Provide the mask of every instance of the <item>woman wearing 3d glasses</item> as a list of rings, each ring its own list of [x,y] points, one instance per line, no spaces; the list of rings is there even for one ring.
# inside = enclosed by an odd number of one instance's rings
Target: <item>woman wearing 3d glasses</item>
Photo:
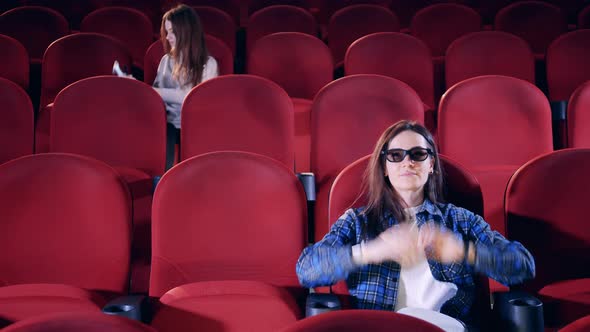
[[[322,240],[304,250],[297,263],[296,270],[301,284],[306,287],[326,286],[345,279],[356,308],[398,311],[423,318],[448,330],[463,330],[463,321],[469,325],[473,323],[470,311],[475,295],[475,273],[483,274],[505,284],[516,284],[535,275],[534,257],[519,243],[509,241],[491,228],[481,217],[454,205],[440,202],[443,180],[438,152],[432,136],[425,127],[414,122],[400,121],[389,128],[383,133],[377,143],[366,170],[364,187],[369,201],[365,207],[350,209],[341,216]]]

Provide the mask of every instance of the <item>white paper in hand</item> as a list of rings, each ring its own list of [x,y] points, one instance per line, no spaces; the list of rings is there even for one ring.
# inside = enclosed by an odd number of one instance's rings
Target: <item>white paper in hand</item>
[[[114,74],[120,77],[127,77],[127,74],[121,69],[119,64],[117,60],[115,60],[113,66],[113,70],[112,68],[113,74]]]

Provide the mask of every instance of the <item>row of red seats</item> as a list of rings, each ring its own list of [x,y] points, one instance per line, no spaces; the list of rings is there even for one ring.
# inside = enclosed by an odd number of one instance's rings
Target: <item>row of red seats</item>
[[[565,16],[556,6],[532,0],[514,4],[499,13],[495,23],[496,30],[512,33],[524,39],[531,47],[537,57],[542,57],[551,41],[569,30]],[[474,9],[458,4],[436,4],[423,9],[417,13],[412,22],[410,33],[426,43],[435,57],[443,56],[448,45],[454,40],[468,32],[482,31],[482,18]],[[343,8],[333,16],[327,28],[325,37],[332,52],[336,64],[340,63],[348,46],[355,40],[370,33],[399,31],[401,26],[397,16],[386,8],[376,5],[357,5]],[[40,59],[47,46],[53,41],[69,33],[68,22],[58,12],[42,7],[21,7],[9,11],[0,16],[0,33],[12,36],[23,42],[30,52],[33,59]],[[123,40],[130,47],[136,63],[140,63],[142,57],[153,38],[153,30],[159,28],[159,21],[152,24],[146,15],[135,9],[116,7],[106,7],[88,14],[81,23],[80,31],[104,33]],[[314,35],[318,35],[318,27],[313,16],[303,9],[291,6],[271,6],[253,14],[247,30],[246,45],[250,49],[260,37],[275,32],[300,32]],[[211,7],[195,7],[201,18],[206,32],[226,42],[235,56],[237,26],[228,14],[219,9]],[[590,26],[590,8],[580,13],[580,23],[578,28],[586,28]],[[44,40],[32,32],[45,31]],[[125,29],[131,25],[135,29]]]
[[[254,149],[292,166],[298,171],[314,171],[320,184],[327,181],[324,174],[334,174],[345,165],[367,153],[380,131],[397,120],[407,118],[424,122],[424,108],[420,99],[412,89],[400,81],[382,76],[368,75],[353,75],[330,83],[319,92],[313,102],[293,101],[279,87],[264,79],[246,75],[228,75],[200,85],[187,97],[183,110],[183,123],[181,160],[203,152],[222,148]],[[101,152],[100,159],[111,159],[109,145],[99,138],[105,130],[119,132],[111,129],[113,124],[120,126],[120,134],[111,137],[114,142],[136,139],[138,144],[148,135],[158,141],[163,139],[163,104],[148,86],[132,80],[121,80],[114,77],[101,77],[76,83],[63,90],[51,111],[59,117],[56,123],[47,122],[45,128],[37,127],[37,142],[45,137],[45,149],[37,148],[37,152],[55,151],[56,138],[70,144],[87,144],[73,137],[89,137]],[[484,127],[499,130],[492,125],[502,126],[510,118],[515,128],[521,127],[513,121],[520,121],[519,114],[525,114],[522,119],[541,119],[542,127],[531,127],[537,133],[529,137],[545,137],[536,141],[552,140],[551,113],[546,97],[530,83],[505,77],[468,80],[451,89],[441,103],[438,121],[439,138],[443,152],[446,145],[460,147],[466,138],[471,136],[489,139],[481,133]],[[17,93],[6,81],[2,90],[5,95],[17,100],[4,116],[16,119],[8,122],[7,137],[23,137],[5,149],[3,160],[32,152],[32,116],[28,99],[24,93]],[[574,147],[587,146],[588,140],[585,128],[587,121],[584,114],[587,85],[582,85],[572,100],[567,123],[567,146]],[[128,148],[137,152],[136,161],[126,166],[149,170],[149,174],[156,175],[163,173],[162,152],[155,143],[142,148]],[[123,115],[135,111],[152,114],[155,124],[149,126]],[[506,82],[526,92],[517,94],[495,84],[488,90],[486,84],[493,81]],[[509,164],[521,164],[532,157],[519,146],[520,160]],[[466,86],[476,86],[476,91],[455,97],[453,91],[461,91]],[[486,168],[497,160],[493,158],[478,159]],[[459,110],[458,116],[449,118],[446,109]],[[464,132],[463,136],[457,135],[454,142],[448,134]],[[27,120],[20,126],[14,126],[18,118]],[[48,135],[52,125],[58,136]],[[552,149],[550,145],[543,145],[542,153]],[[333,145],[341,145],[348,151],[341,151]],[[232,135],[220,135],[224,129]],[[498,121],[498,114],[504,114],[502,121]],[[85,105],[83,113],[77,105]],[[528,144],[529,138],[524,136],[524,144]],[[273,137],[275,142],[268,142],[269,137]],[[236,140],[239,133],[245,136]],[[265,146],[261,151],[255,146]],[[148,165],[143,161],[150,157]],[[141,131],[132,135],[133,130]]]
[[[318,90],[332,80],[332,61],[326,47],[317,38],[297,33],[279,33],[264,38],[251,52],[248,63],[248,72],[271,79],[279,84],[294,98],[312,99]],[[408,35],[397,33],[377,33],[362,38],[349,47],[344,67],[347,74],[370,73],[386,75],[402,80],[414,88],[421,97],[428,110],[436,107],[435,97],[434,70],[428,49],[422,42]],[[445,71],[446,88],[464,79],[485,74],[498,74],[516,77],[535,83],[534,59],[526,43],[517,37],[502,32],[488,31],[472,33],[460,38],[452,43],[446,52]],[[124,65],[130,67],[129,56],[120,43],[96,35],[78,34],[63,38],[54,44],[47,53],[44,68],[45,76],[55,76],[43,80],[41,105],[48,105],[59,90],[78,79],[88,76],[110,73],[112,61],[116,59]],[[567,100],[576,87],[588,79],[590,75],[586,59],[590,50],[586,45],[590,42],[590,30],[581,30],[565,34],[552,43],[547,54],[547,76],[550,100],[555,101]],[[0,36],[0,42],[3,47],[0,75],[14,81],[26,89],[28,85],[28,56],[22,46],[8,37]],[[206,38],[211,52],[218,60],[221,75],[232,73],[233,58],[224,43],[210,36]],[[153,81],[159,60],[163,54],[161,43],[155,41],[144,55],[145,83]],[[67,71],[61,64],[68,63]],[[294,70],[300,75],[291,75]]]
[[[407,85],[395,79],[377,75],[353,75],[330,83],[320,91],[306,113],[295,113],[292,101],[283,90],[271,82],[260,77],[245,75],[228,75],[211,80],[198,86],[187,96],[183,108],[180,161],[203,153],[220,150],[243,150],[267,155],[298,171],[311,171],[316,175],[317,203],[313,226],[316,239],[327,231],[328,223],[327,201],[329,190],[338,172],[355,160],[371,152],[374,143],[381,132],[391,124],[404,118],[424,122],[423,105],[416,93]],[[524,163],[538,155],[552,150],[551,114],[548,101],[539,89],[526,81],[502,76],[483,76],[464,81],[452,87],[442,100],[438,111],[439,129],[438,138],[442,152],[464,164],[478,179],[482,186],[486,207],[484,215],[495,230],[506,233],[502,209],[504,188],[513,172]],[[152,178],[163,174],[165,133],[164,106],[158,96],[149,86],[137,81],[112,77],[96,77],[82,80],[64,89],[57,97],[52,112],[49,151],[87,154],[122,169],[132,187],[136,201],[136,224],[149,225],[149,209]],[[5,125],[6,159],[32,152],[33,123],[30,103],[25,93],[10,81],[2,80],[4,97],[12,106],[7,108]],[[589,102],[590,84],[584,84],[575,94],[570,104],[567,128],[570,147],[588,147],[589,141],[584,109]],[[138,252],[144,252],[150,241],[146,240]],[[308,167],[301,167],[302,161],[309,161]]]
[[[402,0],[343,0],[339,1],[319,0],[186,0],[182,1],[160,0],[137,1],[131,0],[92,0],[81,3],[70,0],[4,0],[0,5],[0,13],[9,9],[24,5],[38,5],[45,6],[55,9],[68,18],[76,30],[83,17],[95,9],[107,6],[126,6],[140,10],[150,17],[154,19],[154,23],[158,23],[162,12],[179,2],[185,3],[192,6],[209,6],[218,8],[228,13],[237,24],[245,27],[248,23],[248,15],[253,13],[260,9],[273,5],[286,5],[297,6],[312,12],[319,22],[326,23],[336,11],[350,5],[361,4],[375,4],[388,8],[397,13],[404,27],[409,26],[412,17],[421,9],[433,4],[444,3],[456,3],[468,6],[478,11],[482,16],[487,24],[492,22],[498,11],[517,1],[513,0],[417,0],[409,2]],[[545,1],[558,7],[568,15],[570,21],[575,22],[577,15],[587,3],[582,0],[553,0]]]
[[[248,330],[263,321],[260,331],[276,331],[302,318],[298,305],[306,293],[298,284],[294,269],[295,262],[306,243],[306,201],[303,189],[293,171],[271,158],[246,152],[213,152],[188,159],[166,173],[156,188],[152,213],[152,244],[149,295],[160,300],[152,325],[162,331],[176,331],[199,327],[208,331],[217,331],[221,321],[227,331]],[[10,322],[17,321],[47,313],[97,311],[109,298],[129,292],[132,203],[129,191],[115,169],[93,159],[71,154],[40,154],[20,158],[0,165],[0,192],[4,193],[0,206],[4,221],[0,226],[0,246],[3,250],[0,295],[0,317]],[[507,217],[508,237],[523,243],[536,258],[537,276],[523,286],[543,300],[547,326],[560,327],[590,313],[590,305],[585,297],[590,287],[587,250],[590,246],[590,234],[580,221],[584,218],[583,206],[590,187],[590,177],[585,176],[585,164],[590,161],[590,149],[569,149],[541,155],[529,161],[515,172],[506,187],[504,211]],[[330,211],[338,214],[347,207],[363,205],[363,198],[359,196],[362,172],[367,162],[366,157],[344,168],[330,190]],[[476,211],[483,207],[478,180],[459,163],[443,157],[452,202],[465,201]],[[489,297],[484,293],[479,300],[487,301]]]

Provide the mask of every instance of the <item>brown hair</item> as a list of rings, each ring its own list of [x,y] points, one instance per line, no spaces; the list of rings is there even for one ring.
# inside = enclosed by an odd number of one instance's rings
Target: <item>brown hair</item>
[[[194,9],[188,6],[181,4],[169,10],[163,15],[160,32],[164,50],[176,61],[172,73],[174,78],[185,84],[191,83],[194,86],[200,82],[205,64],[209,55],[206,47],[204,34],[200,20]],[[175,48],[172,50],[170,45],[166,38],[167,33],[165,27],[165,21],[170,21],[174,33],[176,38]]]
[[[424,194],[431,202],[436,203],[442,200],[442,191],[443,183],[442,170],[438,153],[433,137],[425,127],[413,121],[403,120],[396,123],[385,130],[379,139],[375,147],[364,175],[363,190],[365,192],[368,202],[364,210],[368,223],[363,226],[363,238],[374,237],[384,230],[388,226],[384,222],[384,216],[387,211],[391,212],[396,219],[400,221],[406,219],[404,209],[407,208],[406,204],[391,184],[385,175],[386,166],[385,165],[386,161],[382,151],[387,150],[388,143],[396,136],[405,131],[412,131],[417,133],[424,137],[429,147],[433,152],[432,158],[434,159],[433,173],[429,175],[428,179],[424,187]]]

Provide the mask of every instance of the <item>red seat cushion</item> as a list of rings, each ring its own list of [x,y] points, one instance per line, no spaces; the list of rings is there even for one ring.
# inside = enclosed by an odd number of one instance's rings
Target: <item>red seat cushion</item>
[[[58,284],[20,284],[0,287],[0,317],[10,321],[19,321],[27,318],[49,313],[72,312],[89,312],[100,311],[105,302],[99,295],[90,292],[73,286]]]
[[[569,280],[552,283],[542,288],[538,293],[545,306],[546,316],[549,324],[553,323],[555,317],[559,317],[559,320],[563,322],[570,322],[580,318],[590,313],[590,278]]]
[[[292,324],[300,317],[299,308],[286,290],[264,283],[252,281],[209,281],[188,284],[174,288],[163,295],[160,300],[163,306],[155,315],[152,325],[161,332],[170,331],[200,330],[213,332],[218,331],[276,331]]]

